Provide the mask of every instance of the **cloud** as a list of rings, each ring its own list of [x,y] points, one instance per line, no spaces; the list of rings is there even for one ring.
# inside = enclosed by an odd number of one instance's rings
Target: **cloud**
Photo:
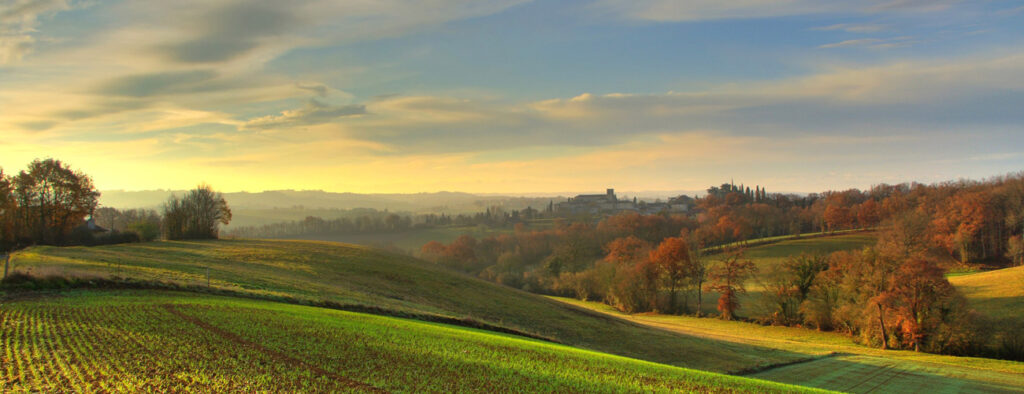
[[[280,35],[304,25],[303,19],[294,13],[294,6],[289,2],[240,2],[220,6],[201,15],[189,25],[193,31],[197,32],[195,36],[176,43],[160,45],[156,49],[168,60],[185,63],[216,63],[235,59],[251,51],[258,46],[263,39]]]
[[[848,47],[864,47],[874,49],[887,49],[911,46],[916,42],[913,37],[905,36],[900,37],[886,38],[876,38],[854,39],[827,44],[822,45],[817,48],[822,49],[826,49]]]
[[[366,114],[366,107],[362,105],[342,105],[334,106],[323,103],[315,99],[310,99],[303,108],[284,111],[278,116],[268,116],[256,118],[246,122],[242,125],[242,129],[281,129],[299,126],[313,125],[331,122],[340,118]]]
[[[836,24],[827,26],[817,27],[812,30],[821,31],[843,31],[849,33],[872,33],[884,31],[890,29],[886,26],[877,24],[856,24],[845,23],[841,24]]]
[[[326,85],[320,84],[315,84],[305,85],[300,83],[295,86],[300,89],[310,91],[316,94],[321,97],[325,97],[328,95],[329,89]]]
[[[5,0],[0,6],[0,65],[17,62],[31,51],[36,40],[33,36],[36,30],[39,18],[70,8],[66,0]]]
[[[366,110],[374,116],[342,118],[334,124],[335,134],[392,147],[388,155],[493,151],[522,148],[559,147],[590,148],[620,144],[646,136],[708,130],[737,135],[760,136],[811,133],[834,137],[885,137],[897,130],[948,130],[977,125],[1001,125],[1016,130],[1024,121],[1024,114],[1012,108],[1024,107],[1024,82],[1015,77],[1024,73],[1024,54],[941,62],[930,60],[897,62],[872,66],[860,65],[823,69],[811,75],[773,81],[729,84],[703,91],[650,94],[581,94],[571,97],[525,102],[518,102],[438,96],[389,96],[368,102]]]
[[[928,12],[945,10],[957,1],[953,0],[839,0],[826,2],[811,0],[743,0],[729,1],[707,0],[601,0],[594,4],[597,9],[630,19],[667,22],[761,18],[830,13],[852,13],[871,14],[887,12]]]
[[[181,71],[141,74],[115,78],[105,82],[95,89],[95,93],[103,95],[141,97],[157,96],[168,94],[192,92],[209,88],[207,84],[217,77],[217,72],[210,70],[193,70],[191,71]]]

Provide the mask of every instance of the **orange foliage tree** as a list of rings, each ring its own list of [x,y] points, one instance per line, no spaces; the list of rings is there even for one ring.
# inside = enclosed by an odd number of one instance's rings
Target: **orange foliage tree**
[[[681,237],[670,237],[662,241],[656,249],[650,253],[650,260],[657,268],[663,280],[669,287],[669,305],[668,310],[671,314],[676,312],[676,298],[678,291],[681,287],[689,272],[692,259],[689,247],[686,240]]]
[[[746,292],[744,282],[758,270],[752,261],[744,258],[742,248],[727,254],[720,264],[713,267],[708,275],[711,281],[708,287],[708,291],[714,291],[719,293],[718,308],[724,320],[732,320],[736,311],[740,309],[738,297]]]

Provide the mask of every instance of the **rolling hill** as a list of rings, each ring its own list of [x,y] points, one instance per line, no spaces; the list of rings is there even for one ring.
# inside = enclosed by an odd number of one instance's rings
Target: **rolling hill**
[[[806,359],[805,354],[742,344],[731,344],[650,328],[446,270],[416,259],[352,245],[304,241],[220,240],[216,241],[163,242],[92,247],[35,247],[19,253],[11,260],[15,270],[37,276],[114,277],[164,281],[196,286],[206,286],[206,274],[209,269],[210,287],[244,295],[314,302],[326,301],[350,310],[376,309],[394,315],[425,315],[480,322],[549,339],[572,346],[661,363],[718,372],[734,372]]]
[[[107,291],[74,291],[0,300],[0,335],[4,361],[0,366],[0,392],[193,392],[514,392],[684,392],[811,392],[807,388],[679,368],[495,333],[410,320],[263,301],[151,290]]]
[[[968,299],[971,306],[977,310],[997,320],[1009,320],[1021,326],[1024,314],[1024,266],[1008,268],[963,275],[952,276],[947,279]]]
[[[848,337],[836,333],[816,331],[797,327],[767,326],[744,322],[692,317],[651,314],[626,315],[604,304],[559,298],[560,301],[651,327],[729,343],[749,345],[795,352],[816,356],[805,361],[761,370],[751,370],[745,376],[846,392],[902,393],[909,392],[949,393],[966,392],[1024,392],[1024,363],[983,358],[947,356],[907,351],[882,350],[854,344]]]

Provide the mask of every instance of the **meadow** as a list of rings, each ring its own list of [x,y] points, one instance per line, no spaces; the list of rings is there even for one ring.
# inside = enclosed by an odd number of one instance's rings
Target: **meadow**
[[[329,301],[340,308],[369,307],[387,314],[425,317],[437,316],[484,323],[550,340],[544,341],[431,323],[274,303],[152,291],[121,291],[109,296],[82,291],[56,299],[74,305],[133,305],[153,317],[133,317],[132,321],[168,321],[166,314],[184,315],[228,333],[227,338],[271,338],[262,346],[284,354],[301,354],[318,368],[381,388],[370,372],[337,371],[328,367],[340,361],[321,349],[332,349],[329,341],[298,349],[292,337],[314,338],[334,328],[292,328],[278,320],[261,320],[265,310],[318,311],[318,325],[353,316],[399,321],[514,339],[541,346],[568,345],[592,355],[594,351],[658,363],[660,367],[682,367],[846,392],[907,392],[923,388],[936,392],[1019,392],[1024,390],[1024,363],[978,358],[954,357],[904,351],[884,351],[855,344],[843,335],[792,327],[777,327],[708,318],[646,314],[626,315],[600,303],[543,297],[455,273],[413,258],[360,246],[308,241],[222,240],[161,242],[82,248],[37,247],[17,253],[12,261],[15,271],[40,275],[155,280],[204,287],[209,268],[211,291],[222,290],[245,296],[294,301]],[[764,270],[794,254],[858,249],[875,242],[871,233],[791,240],[749,248],[746,255]],[[1023,272],[1018,268],[951,277],[973,305],[1005,308],[1017,305],[1020,289],[1007,280]],[[696,386],[632,385],[602,386],[614,391],[704,390]],[[569,383],[540,380],[535,390],[593,391],[568,377]],[[539,379],[520,371],[507,373],[500,369],[478,372],[502,377],[507,390],[517,378]],[[402,377],[402,386],[445,391],[461,389]],[[201,381],[231,389],[231,373],[212,371]],[[296,388],[291,383],[309,380],[294,378],[271,379],[277,372],[262,372],[277,385],[252,387]],[[171,309],[152,309],[146,305],[175,303],[154,297],[172,297],[190,300]],[[26,350],[59,371],[71,369],[45,357],[46,351]],[[7,305],[43,305],[35,300],[18,300]],[[261,313],[231,313],[255,305]],[[705,303],[713,313],[714,296],[705,294]],[[139,378],[139,384],[172,384]],[[492,363],[481,356],[472,365]],[[423,362],[404,357],[401,361],[419,365]],[[55,310],[51,316],[65,316],[65,312]],[[749,297],[759,296],[755,287]]]
[[[56,275],[69,277],[128,278],[135,280],[152,280],[205,287],[208,269],[210,289],[266,298],[285,298],[313,302],[327,301],[345,308],[357,310],[372,308],[395,315],[437,316],[486,323],[577,347],[672,365],[726,373],[796,361],[807,357],[802,354],[750,345],[725,343],[637,325],[623,320],[453,272],[413,258],[360,246],[308,241],[221,240],[217,241],[175,241],[90,247],[36,247],[17,253],[11,261],[15,271],[39,276]]]
[[[760,370],[753,369],[742,374],[752,377],[847,392],[917,392],[944,393],[967,392],[1024,392],[1024,363],[983,358],[945,356],[907,351],[880,350],[853,343],[850,338],[837,333],[823,332],[796,327],[768,326],[738,321],[725,321],[713,318],[651,314],[626,315],[604,304],[557,297],[560,301],[651,327],[719,341],[788,351],[808,355],[807,361]]]
[[[419,228],[406,231],[390,233],[340,234],[310,234],[291,236],[282,239],[322,241],[345,243],[388,248],[395,248],[406,253],[418,252],[423,245],[431,241],[437,241],[445,243],[450,243],[462,235],[469,235],[478,239],[505,234],[510,234],[514,230],[510,228],[493,228],[481,226],[452,226],[454,227]]]
[[[996,320],[1007,320],[1021,326],[1024,314],[1024,266],[952,276],[947,279],[966,297],[972,307]]]
[[[0,300],[0,335],[4,362],[0,370],[0,391],[87,392],[97,391],[156,392],[200,391],[209,392],[291,391],[296,392],[703,392],[810,392],[814,390],[783,384],[679,368],[484,331],[409,320],[271,302],[162,291],[73,291]]]
[[[749,293],[740,296],[742,307],[736,315],[743,317],[763,316],[768,308],[761,299],[764,286],[759,279],[776,267],[781,266],[788,258],[802,254],[827,256],[832,252],[858,250],[877,243],[877,234],[872,232],[850,231],[831,236],[824,235],[793,237],[795,236],[775,237],[756,241],[744,251],[744,257],[752,261],[759,271],[755,278],[746,282],[746,288]],[[704,294],[702,313],[708,315],[718,315],[715,304],[718,294],[711,292]],[[709,265],[717,264],[724,255],[712,253],[704,256]],[[695,294],[685,294],[692,309],[696,304]]]

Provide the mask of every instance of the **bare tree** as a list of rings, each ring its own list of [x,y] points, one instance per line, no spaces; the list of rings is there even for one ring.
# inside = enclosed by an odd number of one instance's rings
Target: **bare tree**
[[[216,239],[219,234],[219,226],[228,224],[233,216],[226,201],[220,193],[216,192],[208,185],[203,184],[190,191],[181,199],[173,195],[164,205],[164,231],[167,239]]]

